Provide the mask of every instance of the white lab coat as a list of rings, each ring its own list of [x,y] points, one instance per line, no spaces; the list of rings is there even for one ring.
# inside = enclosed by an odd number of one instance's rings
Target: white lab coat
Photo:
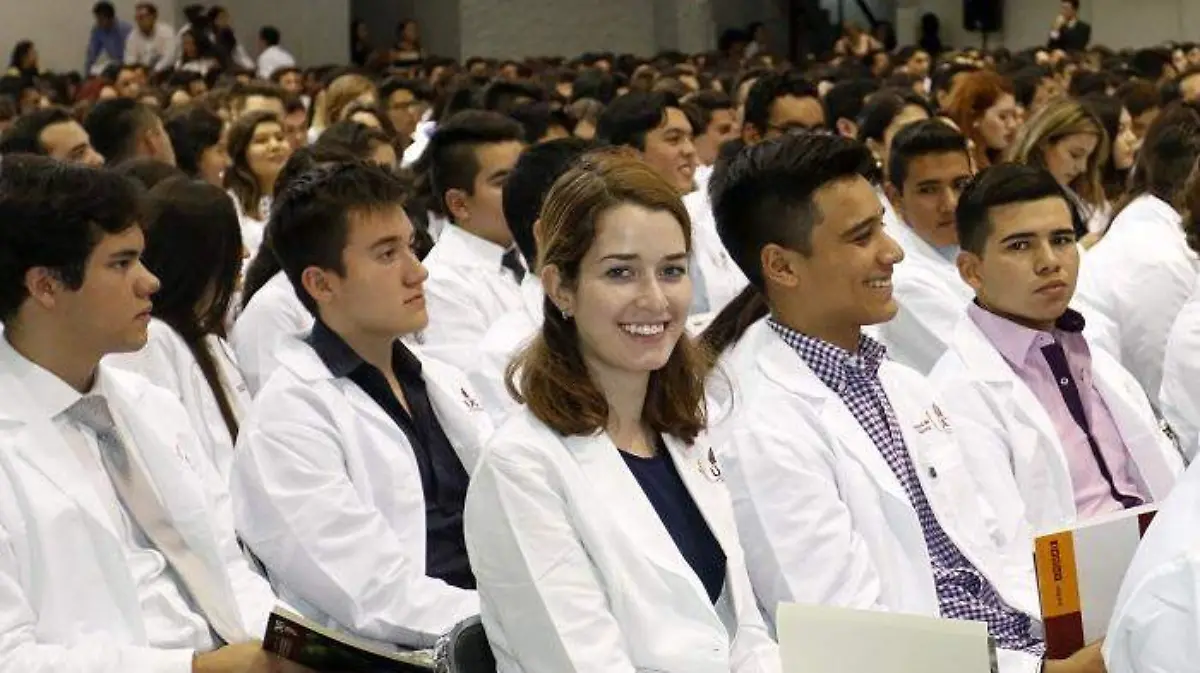
[[[265,230],[269,217],[260,220],[246,213],[240,201],[234,193],[230,190],[229,195],[235,206],[235,210],[238,216],[243,245],[247,251],[246,262],[255,258],[262,243],[265,235]],[[259,211],[265,215],[269,214],[271,200],[269,196],[264,196],[260,204]]]
[[[426,575],[426,507],[417,462],[406,434],[372,398],[348,378],[335,378],[312,348],[299,339],[288,339],[279,356],[280,368],[259,394],[239,435],[231,485],[235,504],[234,513],[241,538],[265,566],[278,593],[310,619],[369,639],[412,647],[431,647],[438,636],[460,621],[479,612],[476,592],[460,589]],[[491,423],[460,373],[441,363],[422,357],[423,375],[431,402],[445,433],[469,474],[491,430]]]
[[[507,313],[523,309],[520,286],[511,272],[500,265],[504,249],[454,225],[447,225],[435,245],[423,262],[429,274],[424,287],[429,323],[421,333],[420,342],[429,354],[464,371],[471,369],[480,340],[494,322]]]
[[[692,260],[700,269],[708,302],[708,313],[717,314],[747,286],[748,280],[730,256],[719,237],[707,189],[694,191],[685,196],[683,201],[692,223]]]
[[[314,318],[298,297],[290,281],[283,272],[279,272],[260,288],[237,318],[230,334],[230,342],[251,395],[257,395],[278,367],[278,355],[281,344],[289,337],[309,332],[314,324]]]
[[[1163,370],[1163,380],[1160,393],[1161,412],[1176,435],[1187,461],[1193,461],[1200,446],[1200,282],[1195,291],[1178,315],[1170,331],[1166,347]]]
[[[906,224],[898,221],[886,230],[904,250],[905,260],[895,266],[892,279],[894,296],[900,309],[893,319],[879,326],[881,340],[887,345],[891,359],[927,375],[944,352],[959,318],[975,293],[961,278],[955,263],[946,259],[932,246],[922,239]]]
[[[964,445],[964,456],[982,489],[989,492],[989,500],[997,503],[1014,488],[1021,494],[1029,536],[1071,525],[1077,518],[1074,490],[1065,450],[1050,417],[1036,397],[968,315],[964,312],[953,333],[950,349],[937,365],[929,378],[952,419],[962,418],[974,422],[973,436]],[[1175,444],[1162,431],[1146,396],[1134,378],[1113,357],[1101,349],[1092,348],[1092,378],[1130,453],[1132,472],[1140,491],[1160,503],[1168,494],[1184,468]]]
[[[234,444],[214,395],[195,358],[185,342],[170,326],[158,319],[153,319],[149,326],[149,337],[146,347],[134,353],[111,355],[105,361],[113,366],[140,374],[155,384],[168,390],[182,403],[209,459],[224,483],[228,483]],[[208,335],[205,339],[235,418],[240,423],[251,400],[247,386],[236,364],[232,350],[225,340],[215,335]]]
[[[1169,205],[1156,197],[1145,195],[1137,199],[1116,217],[1105,237],[1090,250],[1081,269],[1076,298],[1089,322],[1085,332],[1096,345],[1109,351],[1136,377],[1153,404],[1157,406],[1168,334],[1173,322],[1194,289],[1198,271],[1197,257],[1187,246],[1179,214]]]
[[[155,649],[149,646],[137,589],[116,524],[66,440],[44,413],[25,404],[23,373],[29,366],[0,338],[0,496],[0,673],[129,673],[187,673],[191,668],[191,652]],[[228,492],[210,466],[180,402],[142,377],[101,364],[106,398],[119,417],[167,512],[194,553],[215,572],[221,584],[216,588],[240,618],[243,631],[238,642],[261,638],[276,600],[267,582],[253,572],[241,554],[235,537]]]
[[[1139,546],[1122,584],[1103,648],[1108,673],[1179,673],[1196,671],[1200,662],[1200,467],[1193,465],[1178,483],[1172,494],[1162,506]]]
[[[542,325],[545,296],[541,283],[535,275],[528,274],[522,284],[521,291],[523,304],[520,309],[506,314],[492,325],[478,345],[474,365],[465,373],[497,428],[515,410],[520,406],[508,392],[505,381],[508,364],[531,339],[536,336]]]
[[[259,54],[257,65],[257,74],[259,79],[265,80],[269,80],[274,72],[279,69],[284,68],[294,67],[296,64],[295,58],[288,52],[280,46],[276,45],[268,47]]]
[[[914,506],[877,447],[844,403],[763,320],[751,326],[725,361],[736,392],[731,413],[717,430],[749,572],[758,600],[772,622],[779,603],[792,602],[941,616],[929,553]],[[934,394],[922,376],[903,366],[886,360],[878,373],[902,428],[907,448],[933,510],[948,536],[1011,607],[1034,616],[1040,615],[1029,548],[1012,537],[1011,511],[992,507],[981,495],[961,455],[970,430],[957,431],[958,419],[944,423]],[[1000,651],[1001,672],[1038,671],[1040,660],[1023,652]]]
[[[690,446],[666,436],[665,445],[693,499],[727,555],[727,577],[722,595],[715,607],[694,571],[686,562],[613,443],[604,435],[561,437],[524,409],[499,429],[481,459],[468,492],[465,523],[467,543],[479,587],[483,621],[501,673],[626,673],[657,671],[664,673],[763,673],[779,671],[778,651],[764,628],[745,571],[727,491],[709,469],[710,445],[702,435]]]

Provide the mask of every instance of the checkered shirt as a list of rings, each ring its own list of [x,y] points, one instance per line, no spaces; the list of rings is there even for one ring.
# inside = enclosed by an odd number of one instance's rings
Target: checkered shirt
[[[824,384],[835,391],[876,446],[904,489],[917,513],[931,560],[940,609],[944,618],[986,622],[999,648],[1027,652],[1036,656],[1044,655],[1044,643],[1030,634],[1031,621],[1029,616],[1008,606],[990,583],[961,552],[940,525],[924,492],[902,434],[901,427],[878,376],[878,371],[886,355],[886,347],[865,335],[860,336],[858,354],[852,354],[834,345],[799,333],[772,320],[768,324],[786,344],[796,351]]]

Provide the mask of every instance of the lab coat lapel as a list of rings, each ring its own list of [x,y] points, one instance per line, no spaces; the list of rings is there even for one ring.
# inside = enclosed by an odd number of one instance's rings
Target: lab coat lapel
[[[759,354],[759,365],[765,374],[793,394],[806,399],[806,405],[814,408],[819,417],[819,425],[831,435],[831,439],[841,445],[861,464],[877,483],[882,491],[911,506],[901,484],[883,457],[881,451],[855,418],[841,398],[824,384],[793,349],[772,333]],[[764,328],[769,332],[770,328],[763,323]]]
[[[633,538],[633,547],[661,569],[682,578],[708,603],[707,593],[697,576],[680,553],[655,510],[620,455],[619,450],[605,434],[599,433],[588,437],[574,436],[565,438],[565,443],[578,462],[584,474],[594,483],[596,491],[604,500],[602,505],[623,532]]]
[[[437,372],[431,369],[429,361],[423,360],[423,376],[431,404],[444,433],[469,475],[472,471],[482,451],[481,443],[491,431],[490,420],[478,398],[461,377],[455,376],[458,372],[444,371],[435,365]]]

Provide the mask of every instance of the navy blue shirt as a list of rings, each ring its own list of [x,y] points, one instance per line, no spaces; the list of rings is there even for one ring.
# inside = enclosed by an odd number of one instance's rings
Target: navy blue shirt
[[[400,404],[383,374],[365,361],[338,335],[318,320],[306,340],[335,377],[347,377],[375,401],[402,430],[410,443],[418,466],[426,509],[426,575],[462,589],[476,589],[476,581],[469,565],[463,529],[463,511],[468,482],[468,475],[434,413],[425,385],[420,361],[397,339],[393,348],[392,368],[410,408],[411,414]]]
[[[672,538],[681,554],[701,581],[712,603],[717,603],[724,585],[726,572],[726,556],[684,483],[666,449],[660,445],[658,452],[653,458],[642,458],[623,451],[619,452]]]

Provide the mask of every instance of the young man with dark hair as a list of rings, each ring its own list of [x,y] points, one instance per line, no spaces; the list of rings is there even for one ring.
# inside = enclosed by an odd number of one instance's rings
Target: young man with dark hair
[[[975,445],[989,450],[967,454],[978,459],[975,472],[1003,469],[1003,478],[1014,482],[1023,500],[1027,536],[1150,502],[1162,502],[1183,470],[1182,459],[1172,440],[1161,429],[1150,403],[1136,380],[1115,358],[1090,344],[1083,334],[1084,316],[1070,308],[1081,264],[1069,198],[1052,176],[1042,168],[1008,164],[984,171],[961,196],[956,223],[963,251],[956,262],[962,279],[976,296],[951,333],[949,348],[930,376],[954,417],[967,419],[975,425]]]
[[[698,189],[703,189],[707,184],[707,179],[716,160],[720,146],[730,140],[740,137],[740,129],[737,123],[735,106],[731,98],[722,92],[707,90],[691,96],[686,103],[692,106],[698,114],[699,127],[695,134],[693,141],[696,150],[698,163],[696,178]]]
[[[893,140],[885,192],[900,221],[888,231],[905,252],[905,263],[897,267],[892,278],[893,293],[899,308],[896,317],[880,326],[880,336],[887,345],[892,359],[927,375],[945,351],[957,323],[972,295],[970,289],[959,277],[955,262],[959,251],[955,216],[959,195],[974,176],[966,138],[941,119],[918,121],[901,130]]]
[[[279,367],[259,394],[240,432],[231,479],[235,518],[243,541],[263,564],[280,594],[314,620],[365,638],[410,648],[429,648],[458,622],[478,613],[479,603],[463,537],[462,514],[469,473],[492,426],[458,370],[410,351],[400,340],[422,330],[428,322],[423,290],[426,271],[412,250],[415,232],[403,209],[404,187],[391,172],[363,161],[318,167],[287,187],[278,200],[266,232],[285,275],[315,322],[310,332],[285,340],[278,351]]]
[[[493,323],[479,343],[472,366],[465,371],[496,426],[518,405],[506,389],[506,367],[519,348],[541,327],[545,293],[536,273],[529,272],[521,284],[522,306],[517,310],[508,312]],[[516,245],[523,257],[533,264],[539,257],[533,231],[545,198],[554,182],[582,156],[598,146],[591,142],[576,138],[564,138],[531,146],[521,154],[504,185],[503,192],[504,213]]]
[[[713,179],[713,202],[721,237],[753,284],[716,322],[705,340],[719,352],[736,343],[721,359],[738,394],[735,411],[713,434],[721,438],[724,475],[732,494],[745,557],[756,595],[767,616],[781,603],[794,602],[982,621],[997,644],[999,668],[1003,673],[1033,672],[1043,665],[1044,647],[1028,540],[1004,537],[1017,518],[1009,502],[985,502],[963,456],[975,435],[941,410],[941,402],[922,375],[887,359],[886,348],[862,332],[864,327],[890,320],[897,310],[889,279],[904,253],[883,229],[883,207],[867,177],[876,169],[873,156],[863,145],[838,137],[805,134],[755,145],[720,167]],[[1091,671],[1100,658],[1095,647],[1067,662],[1044,662],[1045,672]]]
[[[1012,77],[1015,98],[1017,103],[1025,112],[1025,119],[1029,119],[1047,104],[1053,100],[1063,95],[1063,85],[1050,69],[1043,66],[1030,66],[1015,73]]]
[[[296,63],[295,58],[281,46],[281,35],[278,28],[268,25],[261,28],[259,32],[259,44],[260,52],[257,63],[257,75],[259,79],[268,80],[277,69],[282,68],[294,67]]]
[[[1087,49],[1091,36],[1091,25],[1079,19],[1080,0],[1061,0],[1060,5],[1060,12],[1056,17],[1049,35],[1047,46],[1053,50],[1061,50],[1067,52],[1082,52]]]
[[[794,72],[767,74],[757,80],[747,94],[743,116],[742,139],[748,144],[754,144],[763,140],[797,132],[822,130],[826,127],[826,115],[816,85]]]
[[[681,196],[694,191],[697,160],[692,127],[676,98],[663,92],[632,92],[613,100],[600,116],[596,128],[597,141],[610,145],[630,147],[638,151],[644,160],[675,188]]]
[[[141,66],[134,64],[124,64],[115,67],[115,74],[113,78],[113,87],[118,96],[134,100],[138,100],[143,90],[144,82]]]
[[[867,98],[880,89],[878,81],[873,79],[851,79],[836,84],[826,93],[824,102],[829,129],[846,138],[853,139],[858,138],[858,120]]]
[[[398,137],[406,147],[412,143],[419,123],[423,121],[426,114],[429,110],[434,98],[433,92],[429,85],[419,80],[389,78],[380,85],[379,94],[381,105],[385,110],[396,129]]]
[[[163,72],[175,66],[176,39],[175,32],[172,27],[160,21],[157,6],[150,2],[138,2],[135,8],[136,30],[131,30],[125,44],[125,62],[144,66],[156,72]]]
[[[263,82],[236,83],[231,90],[230,97],[230,108],[234,120],[248,113],[261,110],[272,112],[281,119],[286,115],[286,105],[285,100],[287,96],[283,88],[276,84]]]
[[[128,159],[140,157],[152,158],[174,166],[175,162],[174,150],[162,122],[157,113],[144,104],[127,98],[116,98],[101,101],[92,109],[85,121],[84,127],[94,146],[108,164],[115,164]]]
[[[472,361],[473,351],[490,325],[503,314],[522,307],[520,286],[529,269],[515,245],[502,208],[502,187],[524,146],[522,129],[515,121],[495,112],[472,110],[460,112],[438,127],[426,150],[430,182],[436,200],[435,211],[450,218],[425,261],[430,276],[424,290],[429,307],[429,324],[422,334],[422,343],[450,363],[466,369]]]
[[[18,117],[14,124],[0,136],[0,155],[23,153],[48,156],[58,160],[95,166],[104,165],[104,159],[93,147],[87,132],[64,108],[53,107],[43,109]]]
[[[130,182],[114,172],[30,156],[8,156],[0,170],[0,315],[6,327],[0,342],[0,528],[0,662],[13,671],[256,673],[299,670],[261,650],[259,642],[277,600],[267,582],[252,571],[238,546],[230,513],[230,501],[179,401],[147,380],[104,365],[105,355],[140,350],[146,343],[152,297],[160,283],[138,261],[145,242],[138,220],[140,194]]]
[[[284,113],[281,118],[282,127],[290,147],[294,151],[306,146],[308,142],[309,125],[308,120],[308,112],[302,101],[298,97],[290,96],[285,99],[284,106]]]
[[[117,19],[114,5],[107,0],[102,0],[93,6],[92,11],[95,23],[91,31],[87,47],[84,71],[85,76],[98,75],[111,64],[119,64],[124,61],[125,45],[132,28],[128,23]]]
[[[1144,139],[1148,130],[1161,111],[1163,106],[1158,87],[1151,82],[1139,79],[1134,79],[1127,82],[1118,88],[1116,95],[1130,114],[1132,122],[1132,129],[1139,143]]]

